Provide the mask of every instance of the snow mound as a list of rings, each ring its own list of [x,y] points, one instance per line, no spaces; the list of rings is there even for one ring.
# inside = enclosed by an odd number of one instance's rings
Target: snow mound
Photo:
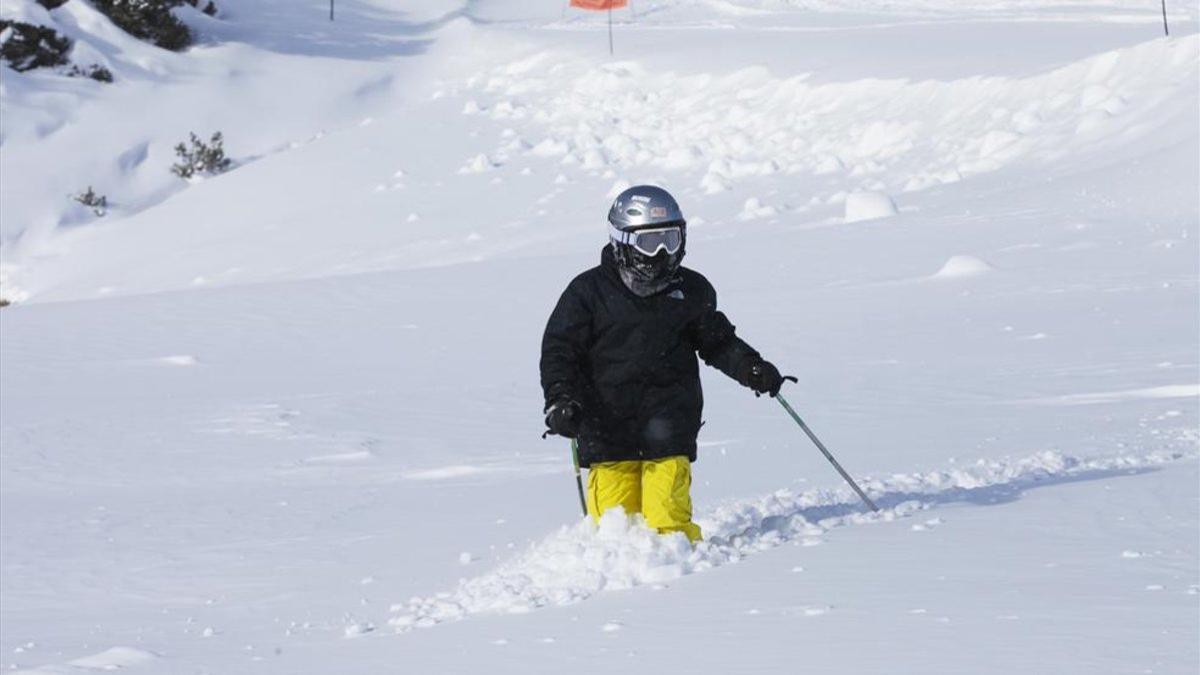
[[[864,479],[861,484],[882,509],[876,513],[863,512],[857,498],[846,490],[810,490],[797,494],[785,489],[755,500],[730,502],[697,519],[708,537],[693,548],[681,533],[662,536],[646,526],[640,514],[630,517],[618,508],[605,514],[597,525],[586,519],[565,527],[530,547],[526,552],[486,574],[461,581],[456,590],[393,605],[389,623],[398,633],[481,614],[524,613],[541,607],[572,604],[603,591],[669,582],[682,576],[726,564],[791,541],[816,544],[828,530],[846,525],[891,521],[949,502],[985,503],[1008,500],[1015,492],[1036,485],[1079,479],[1088,475],[1145,469],[1181,458],[1179,452],[1095,459],[1085,459],[1045,451],[1019,460],[979,461],[974,466],[926,473],[900,474],[883,479]]]
[[[844,222],[849,223],[890,217],[896,215],[898,211],[891,197],[881,192],[853,192],[846,197]]]
[[[941,268],[933,277],[942,279],[971,277],[989,273],[995,269],[992,265],[976,257],[969,255],[955,255],[946,261]]]
[[[485,154],[480,153],[468,159],[458,171],[461,174],[482,173],[496,168],[499,164]]]
[[[160,657],[155,653],[137,648],[125,646],[115,646],[104,651],[72,660],[64,664],[46,665],[31,669],[13,670],[16,675],[51,675],[57,673],[77,673],[89,671],[114,671],[151,662]]]
[[[756,197],[751,197],[744,202],[743,208],[738,217],[741,220],[750,220],[771,217],[778,214],[778,209],[770,205],[762,203],[760,199]]]
[[[96,654],[73,660],[69,664],[74,666],[93,669],[113,670],[154,660],[157,656],[151,652],[131,647],[118,646]]]

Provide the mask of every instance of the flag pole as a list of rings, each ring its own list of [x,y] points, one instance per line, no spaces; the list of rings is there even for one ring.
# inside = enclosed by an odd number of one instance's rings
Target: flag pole
[[[612,2],[608,2],[608,55],[612,56]],[[1164,2],[1167,0],[1163,0]]]

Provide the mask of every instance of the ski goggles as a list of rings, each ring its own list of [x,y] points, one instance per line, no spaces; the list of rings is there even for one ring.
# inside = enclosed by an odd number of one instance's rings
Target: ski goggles
[[[684,236],[682,227],[677,225],[657,228],[632,231],[623,231],[610,224],[610,237],[615,242],[629,245],[646,256],[654,256],[664,250],[669,254],[677,254],[683,245]]]

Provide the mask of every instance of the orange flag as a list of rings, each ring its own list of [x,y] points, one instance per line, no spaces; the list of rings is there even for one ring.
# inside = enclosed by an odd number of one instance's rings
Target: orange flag
[[[624,8],[628,5],[627,0],[570,0],[570,6],[573,7],[586,10],[601,11]]]

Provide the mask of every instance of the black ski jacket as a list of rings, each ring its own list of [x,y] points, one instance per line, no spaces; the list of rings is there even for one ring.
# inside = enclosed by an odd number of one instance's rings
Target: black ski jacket
[[[605,246],[600,265],[578,275],[566,288],[550,317],[543,338],[540,368],[547,409],[557,401],[572,400],[581,406],[583,417],[578,438],[582,466],[598,462],[652,459],[684,454],[694,461],[703,402],[696,355],[744,385],[750,366],[761,360],[758,353],[735,335],[735,328],[716,306],[716,292],[703,275],[683,267],[665,290],[648,297],[637,297],[621,281],[611,249]]]

